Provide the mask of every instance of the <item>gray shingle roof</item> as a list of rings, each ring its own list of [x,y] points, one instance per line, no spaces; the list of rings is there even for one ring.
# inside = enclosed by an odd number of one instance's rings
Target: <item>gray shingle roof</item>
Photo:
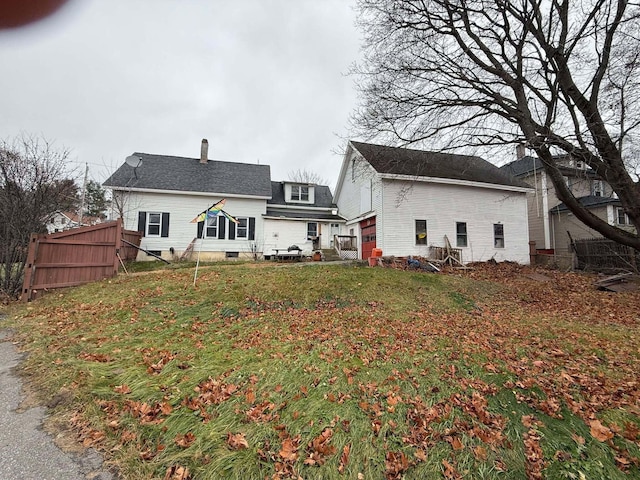
[[[535,171],[543,169],[543,165],[540,159],[530,156],[526,156],[502,166],[500,169],[517,178],[527,175]],[[561,172],[571,176],[579,175],[580,176],[584,176],[597,177],[594,171],[589,168],[585,170],[572,167],[562,163],[563,162],[567,162],[571,159],[566,155],[564,156],[558,156],[554,157]]]
[[[285,182],[281,182],[271,181],[272,192],[271,199],[266,203],[269,205],[298,205],[306,207],[311,207],[330,208],[334,206],[333,199],[329,186],[317,185],[313,185],[315,192],[313,204],[304,203],[288,202],[285,201],[284,186]],[[293,184],[297,182],[289,182]]]
[[[270,167],[266,165],[248,164],[210,160],[205,164],[200,164],[199,159],[142,153],[132,154],[142,159],[141,165],[135,169],[125,163],[104,182],[103,186],[128,188],[162,190],[184,192],[200,192],[222,194],[238,194],[271,198],[272,192],[270,174]]]
[[[300,220],[305,219],[312,220],[329,221],[339,223],[344,223],[346,220],[338,215],[334,215],[330,212],[306,211],[295,211],[272,209],[267,208],[266,215],[268,217],[280,217],[290,219],[298,219]]]
[[[496,166],[479,157],[418,150],[369,144],[351,141],[353,146],[372,166],[378,173],[402,175],[417,177],[428,177],[443,178],[509,186],[529,188],[528,185],[510,175]]]
[[[588,196],[584,196],[577,199],[582,206],[588,209],[600,207],[611,204],[616,205],[622,205],[619,199],[611,197],[595,196],[590,195]],[[567,206],[563,203],[553,207],[549,212],[561,212],[569,210]]]
[[[534,170],[538,170],[542,168],[542,162],[537,158],[529,156],[524,157],[514,161],[499,168],[504,171],[515,177],[518,177],[533,172]]]

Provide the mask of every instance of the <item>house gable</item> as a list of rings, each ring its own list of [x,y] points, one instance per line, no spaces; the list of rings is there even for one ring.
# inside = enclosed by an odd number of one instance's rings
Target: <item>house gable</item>
[[[464,261],[507,260],[529,263],[526,194],[532,188],[479,157],[428,152],[354,142],[349,142],[336,189],[335,200],[340,212],[347,220],[347,227],[357,237],[361,255],[363,242],[375,242],[385,255],[400,256],[414,255],[429,256],[431,246],[445,247],[445,235],[455,248],[459,236]]]

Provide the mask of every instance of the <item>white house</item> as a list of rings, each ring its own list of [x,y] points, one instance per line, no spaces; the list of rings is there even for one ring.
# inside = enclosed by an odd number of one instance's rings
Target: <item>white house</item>
[[[98,217],[84,216],[81,221],[77,213],[69,212],[62,212],[58,211],[53,214],[46,226],[48,234],[64,231],[82,226],[95,225],[101,223],[102,219]]]
[[[532,189],[479,157],[448,154],[369,144],[351,141],[347,147],[335,193],[334,200],[342,216],[346,218],[346,231],[359,239],[359,256],[364,259],[370,257],[373,248],[380,248],[384,255],[429,257],[434,247],[446,247],[446,238],[452,247],[460,249],[463,262],[495,260],[529,263],[529,256],[526,194]]]
[[[267,202],[267,209],[264,218],[264,255],[268,256],[276,249],[283,249],[294,245],[300,247],[303,252],[309,253],[313,251],[332,248],[335,235],[341,234],[346,220],[338,215],[337,208],[334,204],[330,189],[326,186],[288,181],[282,182],[272,182],[272,197]]]
[[[285,249],[294,244],[310,252],[316,241],[319,248],[328,245],[332,224],[344,224],[344,219],[333,213],[328,187],[290,182],[271,182],[269,165],[248,164],[210,160],[208,156],[208,142],[203,139],[200,159],[141,153],[135,153],[103,184],[112,191],[113,218],[122,217],[126,229],[137,230],[143,233],[141,248],[167,259],[177,259],[199,250],[202,259],[215,259],[269,256],[275,248]],[[195,217],[222,199],[226,200],[224,210],[238,220],[237,225],[221,214],[198,223],[190,223]],[[141,252],[137,259],[154,259]]]

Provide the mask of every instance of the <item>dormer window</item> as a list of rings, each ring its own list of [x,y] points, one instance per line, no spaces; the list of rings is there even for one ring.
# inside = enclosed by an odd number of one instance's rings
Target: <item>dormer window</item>
[[[603,196],[603,182],[600,180],[593,180],[592,183],[592,192],[591,192],[593,196],[599,197]]]
[[[301,185],[291,185],[291,201],[309,202],[309,187]]]

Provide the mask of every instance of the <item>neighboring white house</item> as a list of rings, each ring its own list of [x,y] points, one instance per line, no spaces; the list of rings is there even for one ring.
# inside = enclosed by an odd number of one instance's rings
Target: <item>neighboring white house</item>
[[[269,165],[249,164],[208,160],[208,142],[202,140],[201,159],[139,153],[135,153],[102,185],[112,190],[112,218],[122,217],[125,228],[143,232],[141,248],[167,259],[180,258],[185,251],[199,251],[202,259],[215,259],[252,257],[256,254],[269,256],[275,248],[285,249],[294,244],[309,252],[313,247],[313,237],[319,237],[322,246],[329,244],[323,233],[330,233],[332,223],[345,223],[343,219],[332,213],[329,187],[288,182],[281,183],[271,182]],[[237,219],[237,224],[220,215],[198,223],[190,223],[195,217],[222,199],[226,199],[224,210]],[[154,259],[142,252],[137,259]],[[310,230],[315,222],[316,230]]]
[[[359,256],[364,259],[370,257],[373,248],[380,248],[384,255],[429,257],[432,247],[446,247],[445,235],[453,248],[460,248],[463,262],[495,260],[529,263],[529,256],[526,194],[532,189],[479,157],[448,154],[375,145],[352,141],[348,144],[333,200],[346,220],[346,231],[359,239]]]
[[[82,226],[96,225],[97,224],[102,223],[102,218],[84,215],[81,222],[77,213],[67,212],[55,212],[47,224],[46,226],[48,234],[64,231]]]
[[[267,210],[264,219],[264,239],[263,250],[265,256],[270,256],[275,249],[285,249],[294,245],[300,247],[304,253],[309,253],[316,250],[332,248],[334,236],[342,233],[345,221],[342,217],[338,215],[337,208],[333,203],[331,191],[327,186],[287,181],[279,182],[273,181],[272,186],[272,197],[267,202]]]

